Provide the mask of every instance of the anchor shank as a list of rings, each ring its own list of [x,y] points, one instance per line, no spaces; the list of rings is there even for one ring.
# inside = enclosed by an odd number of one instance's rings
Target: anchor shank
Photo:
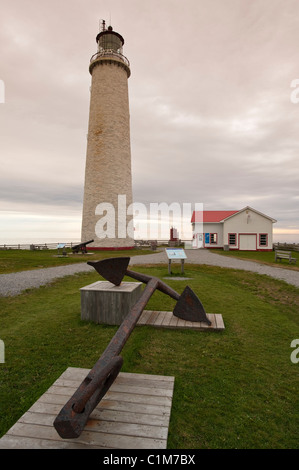
[[[149,299],[156,289],[158,281],[154,279],[151,279],[145,288],[140,298],[123,321],[119,328],[101,356],[88,374],[88,379],[95,383],[95,379],[97,376],[102,377],[101,371],[105,369],[110,364],[113,359],[119,355],[133,330],[141,314]],[[81,393],[81,399],[85,396],[88,397],[91,395],[89,390],[95,391],[91,384]]]
[[[153,294],[158,284],[158,280],[152,278],[147,284],[143,291],[142,295],[136,303],[132,308],[130,312],[125,318],[104,352],[102,356],[95,365],[94,368],[96,368],[98,363],[102,362],[106,356],[110,357],[119,355],[135,326],[142,312],[148,301]]]
[[[119,355],[135,326],[144,308],[158,286],[158,279],[151,279],[145,287],[141,296],[124,320],[102,355],[88,374],[74,394],[68,401],[57,416],[54,422],[54,426],[61,437],[66,438],[71,438],[78,437],[81,433],[85,425],[90,414],[108,390],[116,378],[122,365],[122,359]]]

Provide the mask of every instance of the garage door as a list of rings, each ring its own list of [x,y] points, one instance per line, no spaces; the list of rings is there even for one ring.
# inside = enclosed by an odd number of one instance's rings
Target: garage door
[[[257,246],[256,244],[257,242],[257,235],[255,234],[240,234],[239,247],[240,250],[255,251]]]

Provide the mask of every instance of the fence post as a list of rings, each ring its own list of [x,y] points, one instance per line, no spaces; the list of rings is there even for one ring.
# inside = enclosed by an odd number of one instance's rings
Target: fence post
[[[0,339],[0,363],[5,363],[5,348],[4,341]]]

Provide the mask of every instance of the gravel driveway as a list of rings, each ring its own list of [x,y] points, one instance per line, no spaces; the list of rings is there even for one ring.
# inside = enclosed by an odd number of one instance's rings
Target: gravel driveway
[[[20,294],[24,289],[39,287],[48,283],[55,279],[69,275],[82,272],[94,272],[95,269],[83,262],[64,266],[18,272],[0,275],[0,296],[10,296]],[[277,279],[282,280],[299,288],[299,271],[290,270],[279,267],[272,267],[252,261],[245,261],[220,255],[203,249],[200,250],[186,250],[187,259],[186,263],[218,266],[220,267],[237,269],[249,271],[267,275]],[[141,255],[132,257],[130,261],[130,266],[146,264],[168,264],[168,260],[164,250],[148,255]]]
[[[220,267],[237,269],[249,271],[267,275],[277,279],[282,280],[299,288],[299,271],[290,270],[278,266],[276,267],[269,266],[253,261],[245,261],[227,256],[220,255],[204,249],[198,250],[185,250],[187,257],[185,263],[217,266]],[[144,256],[136,256],[131,259],[130,265],[147,264],[167,264],[167,258],[165,252],[160,252],[155,254]]]

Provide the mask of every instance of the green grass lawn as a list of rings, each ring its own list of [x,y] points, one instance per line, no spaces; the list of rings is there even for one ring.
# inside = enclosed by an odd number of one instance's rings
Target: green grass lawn
[[[35,269],[66,265],[74,263],[83,262],[85,263],[90,260],[97,260],[109,257],[129,256],[129,257],[137,255],[152,254],[154,251],[137,249],[118,251],[96,251],[92,254],[72,254],[71,249],[66,250],[68,256],[59,255],[58,250],[37,250],[35,251],[11,249],[13,250],[0,250],[0,274]]]
[[[268,277],[242,271],[186,264],[184,274],[192,280],[179,281],[174,279],[166,282],[179,292],[188,284],[198,295],[208,313],[221,313],[226,327],[223,332],[212,332],[158,329],[150,326],[140,326],[135,328],[121,354],[124,359],[122,371],[127,372],[175,376],[175,382],[168,441],[168,449],[208,449],[243,448],[298,449],[298,387],[299,365],[290,361],[292,339],[299,338],[298,312],[299,308],[299,289]],[[115,326],[97,325],[80,320],[80,288],[99,279],[97,272],[66,277],[38,289],[29,290],[16,297],[0,298],[0,338],[5,342],[5,363],[0,365],[0,436],[4,434],[35,401],[45,392],[67,367],[92,368],[117,330]],[[156,290],[146,309],[171,311],[175,304],[174,300]],[[162,278],[168,276],[167,267],[146,266],[133,269]]]
[[[222,250],[209,250],[212,252],[225,256],[232,257],[240,259],[255,261],[261,263],[271,265],[277,267],[281,267],[295,270],[299,270],[299,252],[295,251],[292,251],[292,257],[297,259],[296,263],[289,264],[288,260],[280,260],[275,263],[275,252],[273,251],[268,252],[256,251],[250,251],[234,250],[226,251]],[[285,251],[290,251],[289,249]]]

